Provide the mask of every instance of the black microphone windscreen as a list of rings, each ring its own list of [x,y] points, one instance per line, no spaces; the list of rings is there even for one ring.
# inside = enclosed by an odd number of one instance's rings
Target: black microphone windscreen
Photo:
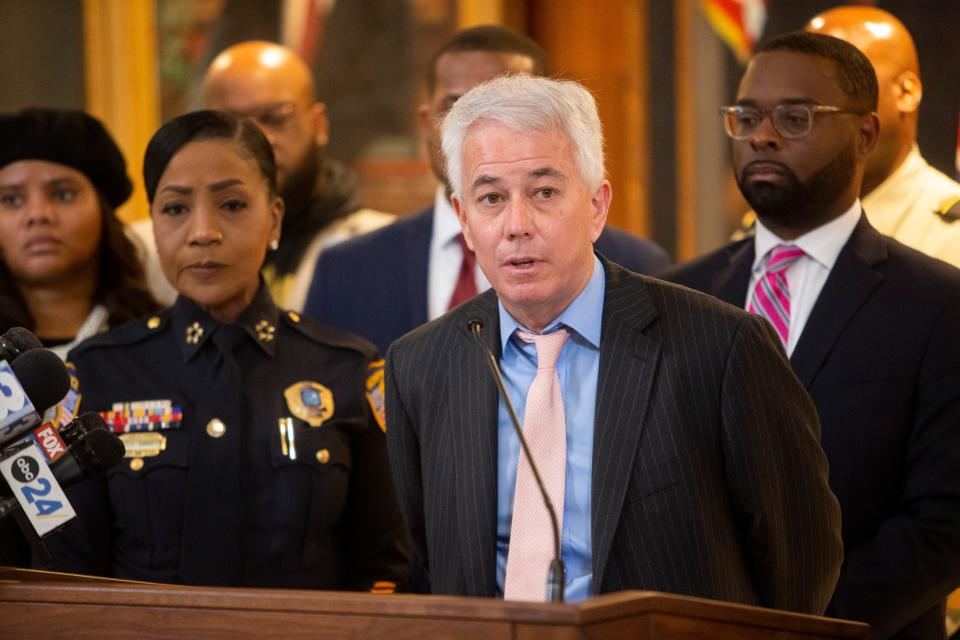
[[[106,430],[107,426],[103,419],[98,413],[92,412],[87,412],[76,417],[60,429],[59,433],[64,442],[69,446],[94,429],[101,429]]]
[[[119,437],[104,429],[93,429],[71,445],[66,455],[62,455],[51,464],[50,468],[60,485],[65,488],[85,479],[100,476],[121,461],[125,453],[125,447]]]
[[[122,440],[114,434],[104,429],[93,429],[82,440],[83,446],[75,454],[80,459],[81,465],[85,467],[87,475],[91,475],[105,472],[120,462],[125,454],[125,447]]]
[[[65,365],[55,353],[44,349],[32,349],[22,354],[10,363],[13,372],[37,413],[42,415],[48,408],[61,401],[69,391],[70,385],[70,377]]]
[[[11,344],[16,349],[18,353],[22,353],[26,351],[42,347],[42,344],[37,336],[30,331],[22,327],[12,327],[2,337]]]

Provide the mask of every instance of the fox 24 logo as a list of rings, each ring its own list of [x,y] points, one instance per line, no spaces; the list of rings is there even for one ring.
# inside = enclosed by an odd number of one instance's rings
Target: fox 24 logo
[[[0,461],[0,471],[38,535],[43,536],[75,517],[75,513],[50,469],[42,458],[39,449],[35,446],[30,446]]]

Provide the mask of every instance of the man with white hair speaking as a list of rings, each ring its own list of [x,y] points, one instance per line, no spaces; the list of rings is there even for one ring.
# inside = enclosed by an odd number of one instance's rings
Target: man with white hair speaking
[[[493,289],[396,341],[387,356],[388,446],[399,498],[434,593],[544,600],[548,574],[556,577],[555,548],[566,567],[564,584],[569,601],[623,589],[650,589],[812,613],[823,612],[837,578],[841,558],[839,506],[829,488],[816,414],[766,321],[695,292],[631,273],[594,253],[593,243],[603,229],[612,192],[604,170],[600,123],[592,96],[580,84],[525,76],[497,78],[468,92],[451,108],[441,130],[455,205],[466,240]],[[487,349],[500,367],[538,473],[532,469],[511,424],[510,411],[487,368]],[[559,538],[555,536],[538,486],[539,479],[557,514]]]

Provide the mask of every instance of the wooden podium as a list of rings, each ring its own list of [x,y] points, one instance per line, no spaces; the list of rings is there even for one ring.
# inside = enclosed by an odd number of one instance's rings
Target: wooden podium
[[[857,623],[661,593],[633,591],[610,594],[574,604],[555,605],[506,602],[500,600],[436,596],[398,595],[381,596],[358,593],[260,589],[186,587],[124,581],[0,567],[0,637],[9,640],[25,638],[155,639],[184,638],[273,638],[427,640],[438,638],[471,638],[517,640],[560,639],[660,639],[691,638],[710,640],[870,638],[868,625]]]

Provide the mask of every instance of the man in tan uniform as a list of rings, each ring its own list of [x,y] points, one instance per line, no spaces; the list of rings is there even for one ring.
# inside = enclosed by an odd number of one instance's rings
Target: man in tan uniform
[[[878,115],[881,125],[879,141],[868,161],[861,190],[862,204],[870,222],[878,231],[927,254],[960,267],[960,185],[928,164],[922,156],[916,143],[917,121],[922,94],[922,86],[916,49],[910,34],[902,23],[888,12],[873,7],[850,6],[831,9],[811,18],[805,29],[847,40],[864,53],[875,69],[879,85]]]

